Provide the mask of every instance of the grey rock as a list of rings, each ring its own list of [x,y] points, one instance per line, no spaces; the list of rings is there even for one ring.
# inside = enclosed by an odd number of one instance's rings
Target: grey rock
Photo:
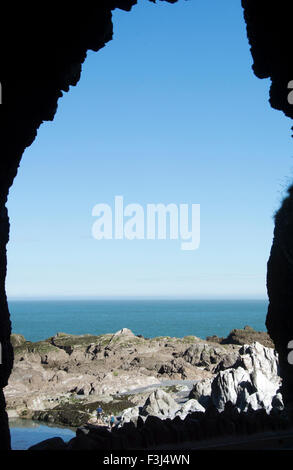
[[[125,409],[122,413],[121,416],[121,418],[119,423],[119,427],[123,426],[127,423],[132,422],[136,425],[137,425],[137,420],[140,413],[140,411],[141,407],[137,406],[134,407]]]
[[[237,353],[239,352],[234,352],[230,354],[225,354],[220,361],[213,372],[217,373],[221,371],[232,367],[235,368],[239,365],[240,365],[241,356]]]
[[[198,401],[194,399],[190,399],[182,405],[182,407],[176,412],[176,416],[178,415],[182,418],[180,419],[185,419],[187,415],[193,412],[198,411],[203,412],[206,410],[205,409]]]
[[[203,379],[203,380],[196,383],[192,389],[189,395],[189,398],[192,398],[196,400],[205,408],[207,407],[211,399],[211,386],[213,379],[211,378],[206,378],[208,379]]]
[[[279,375],[278,357],[276,352],[272,349],[255,342],[251,345],[245,345],[239,350],[240,358],[235,364],[235,368],[231,368],[219,371],[212,383],[211,389],[211,399],[219,411],[223,411],[225,406],[228,401],[237,406],[240,411],[264,409],[269,413],[275,402],[278,406],[282,406],[282,399],[279,394],[273,403],[273,398],[277,395],[281,382]],[[242,365],[237,367],[238,363]]]
[[[186,362],[190,363],[191,365],[201,367],[205,367],[210,370],[216,364],[220,361],[222,356],[225,349],[220,346],[213,346],[207,343],[196,343],[188,348],[184,353],[183,356]]]
[[[149,395],[140,413],[143,416],[151,415],[160,417],[165,418],[169,417],[173,417],[180,407],[172,397],[167,393],[161,389],[157,389]]]

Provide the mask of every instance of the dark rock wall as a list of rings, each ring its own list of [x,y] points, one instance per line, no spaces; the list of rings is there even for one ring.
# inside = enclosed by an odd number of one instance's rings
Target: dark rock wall
[[[293,2],[289,1],[242,0],[242,3],[253,60],[253,71],[258,78],[271,78],[270,97],[270,103],[273,108],[283,111],[287,117],[293,118],[293,106],[288,103],[288,83],[293,80],[292,35]],[[282,391],[285,404],[293,403],[293,365],[288,364],[288,342],[293,339],[293,187],[288,190],[288,196],[283,203],[275,218],[275,226],[273,243],[268,263],[267,284],[269,299],[269,306],[266,324],[270,335],[274,342],[280,358],[280,368],[283,381]]]
[[[251,47],[251,52],[253,60],[253,71],[258,78],[271,78],[272,83],[270,89],[270,103],[273,108],[283,111],[288,117],[293,118],[293,106],[289,104],[287,98],[289,91],[287,87],[289,81],[293,79],[292,40],[292,25],[293,3],[289,0],[284,0],[280,1],[276,0],[242,0],[242,5],[244,9],[244,17],[246,22],[248,39]]]
[[[253,59],[253,71],[258,78],[271,78],[270,97],[270,105],[276,109],[281,110],[289,117],[293,118],[293,106],[288,103],[288,84],[293,78],[293,65],[290,38],[292,29],[291,20],[293,12],[293,3],[288,1],[280,2],[275,1],[269,2],[264,1],[242,0],[242,5],[244,9],[244,15],[247,25],[247,31]],[[273,244],[268,264],[267,284],[269,299],[269,306],[266,324],[269,333],[274,342],[279,355],[280,363],[280,372],[283,379],[282,393],[285,403],[289,404],[293,399],[293,370],[287,359],[288,353],[287,344],[293,337],[293,261],[292,257],[293,241],[292,235],[293,213],[293,191],[289,189],[289,194],[275,218],[275,227]]]
[[[0,33],[1,56],[0,65],[0,81],[2,85],[3,103],[0,107],[1,117],[0,144],[0,336],[3,354],[0,370],[0,389],[6,385],[13,363],[13,354],[9,339],[11,328],[5,290],[6,264],[6,246],[9,234],[9,220],[5,206],[9,189],[16,174],[21,157],[26,147],[32,143],[42,122],[46,120],[53,120],[57,107],[58,98],[72,86],[76,85],[80,77],[81,67],[88,49],[97,51],[112,38],[112,27],[111,10],[118,8],[130,10],[137,0],[102,0],[93,3],[87,2],[80,4],[62,4],[46,6],[43,2],[33,6],[27,2],[16,5],[12,2],[1,5],[1,19],[8,28],[1,28]],[[254,72],[259,78],[272,77],[272,84],[270,95],[270,102],[273,107],[280,109],[288,116],[293,117],[293,107],[287,103],[287,83],[293,79],[292,60],[290,61],[292,6],[290,1],[242,0],[254,64]],[[270,298],[270,308],[267,322],[269,331],[278,349],[282,353],[286,341],[293,336],[290,318],[292,301],[290,291],[292,284],[291,262],[288,257],[290,253],[290,228],[292,223],[291,192],[289,198],[280,211],[276,220],[276,232],[269,265],[268,286]],[[0,448],[5,449],[9,448],[9,435],[3,395],[0,391]],[[178,0],[165,0],[172,4]],[[285,375],[286,371],[285,364],[283,370]]]
[[[282,391],[284,402],[288,405],[293,405],[293,365],[288,363],[288,345],[289,341],[293,340],[293,188],[288,189],[288,196],[283,202],[282,206],[277,213],[275,217],[275,226],[273,243],[268,263],[267,280],[267,285],[269,297],[269,306],[266,324],[270,335],[273,339],[279,354],[280,372],[283,380],[282,387]]]

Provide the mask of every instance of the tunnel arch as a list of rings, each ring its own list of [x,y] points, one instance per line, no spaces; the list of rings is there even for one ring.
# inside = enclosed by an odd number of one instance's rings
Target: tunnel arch
[[[99,51],[112,37],[112,9],[119,8],[130,11],[136,0],[100,1],[98,5],[71,6],[70,21],[67,7],[60,5],[45,12],[39,8],[25,5],[19,7],[16,14],[12,6],[4,6],[2,14],[10,26],[10,36],[6,37],[1,30],[1,44],[5,44],[1,53],[1,72],[2,100],[1,109],[2,119],[0,144],[1,148],[0,177],[0,340],[2,347],[2,363],[0,367],[0,445],[2,449],[10,449],[8,422],[2,389],[6,386],[13,364],[13,352],[10,342],[11,326],[5,289],[5,282],[7,265],[6,248],[9,237],[9,221],[6,205],[9,190],[16,175],[23,151],[35,140],[39,126],[45,121],[54,119],[58,101],[64,91],[77,84],[80,77],[81,67],[88,49]],[[288,100],[288,84],[293,78],[293,64],[290,58],[292,3],[287,1],[280,5],[262,0],[241,0],[254,62],[253,71],[258,78],[271,78],[270,99],[271,106],[282,111],[287,116],[293,119],[293,107]],[[293,251],[292,233],[293,219],[292,209],[293,193],[291,189],[276,217],[275,236],[268,266],[268,290],[270,301],[267,327],[279,353],[285,401],[289,404],[293,401],[293,385],[292,372],[287,360],[287,341],[293,338],[292,304],[293,271],[290,259]],[[40,20],[45,13],[47,18],[46,24]],[[164,0],[174,4],[178,0]]]

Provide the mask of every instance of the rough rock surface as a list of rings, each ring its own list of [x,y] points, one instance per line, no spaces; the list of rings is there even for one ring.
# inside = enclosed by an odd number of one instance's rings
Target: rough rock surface
[[[281,381],[279,374],[278,355],[274,349],[265,347],[259,343],[240,346],[231,345],[223,347],[223,359],[219,358],[215,362],[213,354],[207,356],[214,364],[208,363],[209,376],[197,381],[189,395],[184,402],[180,402],[177,395],[161,388],[146,392],[142,391],[134,392],[135,401],[131,395],[124,396],[124,403],[119,403],[120,397],[109,397],[108,405],[113,413],[113,405],[117,406],[116,418],[117,422],[111,433],[105,425],[100,425],[91,414],[102,401],[85,401],[82,408],[79,401],[74,419],[75,425],[79,427],[75,438],[65,445],[69,450],[88,449],[103,449],[152,448],[167,445],[178,445],[183,441],[187,447],[198,440],[222,436],[231,436],[256,433],[270,429],[286,429],[292,426],[291,416],[284,413],[282,398],[279,389]],[[100,352],[105,351],[113,339],[115,346],[125,339],[124,335],[107,335],[107,342],[103,337],[103,348],[99,348],[93,342],[90,347],[84,344],[86,336],[69,338],[66,334],[60,334],[51,339],[63,352],[65,347],[73,355],[77,345],[80,350],[80,342],[84,343],[81,350]],[[198,352],[207,350],[203,348],[191,348],[191,345],[175,338],[164,338],[161,347],[187,358],[193,357],[198,358]],[[33,418],[46,419],[53,422],[57,419],[72,423],[72,410],[66,402],[50,410],[36,411]],[[50,440],[39,444],[33,449],[42,449],[63,448],[63,442]],[[150,340],[139,338],[141,348],[154,347],[153,342],[163,340],[155,338]],[[139,350],[136,341],[137,337],[129,334],[127,338],[126,351],[131,352],[131,340]],[[196,337],[194,345],[203,343]],[[230,352],[232,361],[226,359]],[[215,347],[209,342],[209,348]]]
[[[280,372],[282,379],[282,393],[285,404],[293,408],[293,365],[288,356],[292,349],[287,347],[293,338],[293,319],[292,315],[293,307],[293,298],[292,294],[293,290],[293,185],[288,191],[288,196],[284,200],[282,206],[277,213],[275,217],[275,225],[273,245],[271,249],[270,258],[268,264],[267,284],[270,302],[267,316],[266,325],[269,332],[274,341],[277,350],[279,354]]]
[[[264,409],[269,413],[274,406],[282,407],[282,398],[279,392],[281,381],[279,374],[278,356],[275,350],[271,348],[267,348],[256,342],[251,345],[243,345],[239,351],[239,356],[235,363],[232,367],[222,368],[217,372],[214,378],[204,380],[196,384],[190,394],[190,397],[196,398],[203,406],[207,407],[212,403],[219,411],[223,411],[227,402],[231,402],[234,405],[241,411]]]
[[[188,407],[200,410],[207,407],[212,400],[220,411],[228,400],[235,404],[243,395],[243,403],[238,409],[247,409],[250,400],[253,408],[262,407],[269,409],[279,384],[276,354],[273,349],[266,348],[258,343],[243,346],[212,343],[193,336],[182,338],[163,337],[148,339],[134,335],[129,329],[123,329],[116,333],[97,336],[89,335],[76,336],[59,333],[46,340],[32,343],[13,335],[11,339],[15,346],[15,364],[5,393],[9,414],[75,426],[83,424],[95,417],[95,410],[100,400],[108,411],[120,415],[124,409],[123,420],[127,422],[139,416],[144,417],[149,415],[172,418],[176,415],[186,415]],[[193,383],[194,385],[189,397],[192,401],[184,403],[184,411],[174,400],[178,396],[185,396]],[[241,373],[245,375],[249,387],[243,390],[243,382]],[[257,387],[258,393],[249,398]],[[152,394],[148,387],[154,387]],[[161,383],[166,384],[162,390]]]
[[[212,379],[204,379],[204,380],[197,382],[194,386],[190,393],[189,397],[197,400],[202,406],[207,407],[210,402],[211,393],[211,389]]]
[[[267,332],[263,332],[255,331],[251,326],[245,326],[244,329],[233,329],[226,338],[220,338],[216,336],[207,337],[207,341],[217,342],[220,344],[234,344],[239,345],[250,344],[253,342],[257,342],[268,348],[274,348],[274,344]]]
[[[205,341],[191,335],[185,338],[171,338],[167,337],[147,339],[135,335],[126,328],[116,333],[97,336],[89,335],[76,336],[59,333],[46,340],[32,343],[13,335],[15,363],[8,385],[5,389],[8,411],[29,417],[40,411],[59,409],[61,405],[82,400],[83,403],[96,401],[102,396],[116,395],[154,385],[158,385],[165,380],[187,380],[194,381],[213,376],[211,371],[217,362],[213,360],[213,364],[195,360],[191,348],[196,344],[200,351],[204,349]],[[207,349],[212,351],[214,346],[210,343]],[[225,346],[222,352],[229,352]],[[219,352],[222,347],[216,346]],[[230,350],[234,352],[233,345]]]
[[[262,79],[271,78],[270,97],[269,101],[272,107],[283,111],[288,117],[293,118],[293,106],[288,100],[289,90],[288,85],[293,79],[293,60],[288,58],[290,54],[290,38],[291,20],[293,13],[293,3],[289,0],[285,0],[280,7],[278,3],[261,0],[257,1],[251,0],[242,0],[242,5],[244,9],[244,15],[247,26],[247,33],[250,44],[253,61],[253,70],[256,76]],[[292,288],[293,284],[293,185],[288,192],[275,216],[275,223],[274,236],[267,269],[267,285],[269,300],[269,306],[266,324],[268,332],[274,343],[279,355],[280,373],[282,377],[282,393],[284,401],[287,406],[293,407],[293,365],[288,362],[288,344],[293,338],[293,322],[292,318],[293,304]]]
[[[140,415],[145,416],[150,415],[160,417],[160,418],[167,417],[174,417],[175,413],[179,410],[180,407],[170,395],[162,390],[158,389],[151,393],[141,410]]]
[[[183,420],[192,412],[205,412],[205,408],[195,399],[190,399],[183,404],[178,404],[170,394],[161,389],[158,389],[150,393],[145,402],[142,406],[136,406],[132,408],[129,408],[123,411],[119,420],[119,427],[123,426],[127,423],[131,422],[136,426],[137,426],[139,416],[145,423],[146,418],[149,416],[157,417],[163,420],[170,419],[174,419],[176,416]]]

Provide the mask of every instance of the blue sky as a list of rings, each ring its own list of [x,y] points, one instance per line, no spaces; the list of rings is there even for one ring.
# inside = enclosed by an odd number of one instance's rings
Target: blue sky
[[[84,64],[80,82],[61,98],[55,120],[41,126],[36,140],[23,156],[18,175],[10,192],[8,207],[12,224],[8,253],[7,297],[138,297],[241,298],[266,298],[266,265],[272,240],[273,217],[292,178],[291,121],[268,104],[270,81],[256,79],[251,69],[252,62],[240,2],[233,0],[179,1],[175,6],[162,2],[155,4],[141,0],[130,13],[114,10],[114,39],[97,53],[89,52]],[[201,242],[198,251],[181,251],[179,240],[94,240],[91,234],[94,219],[91,214],[94,205],[100,203],[113,204],[115,195],[123,195],[125,204],[138,203],[144,207],[149,203],[201,204]]]

